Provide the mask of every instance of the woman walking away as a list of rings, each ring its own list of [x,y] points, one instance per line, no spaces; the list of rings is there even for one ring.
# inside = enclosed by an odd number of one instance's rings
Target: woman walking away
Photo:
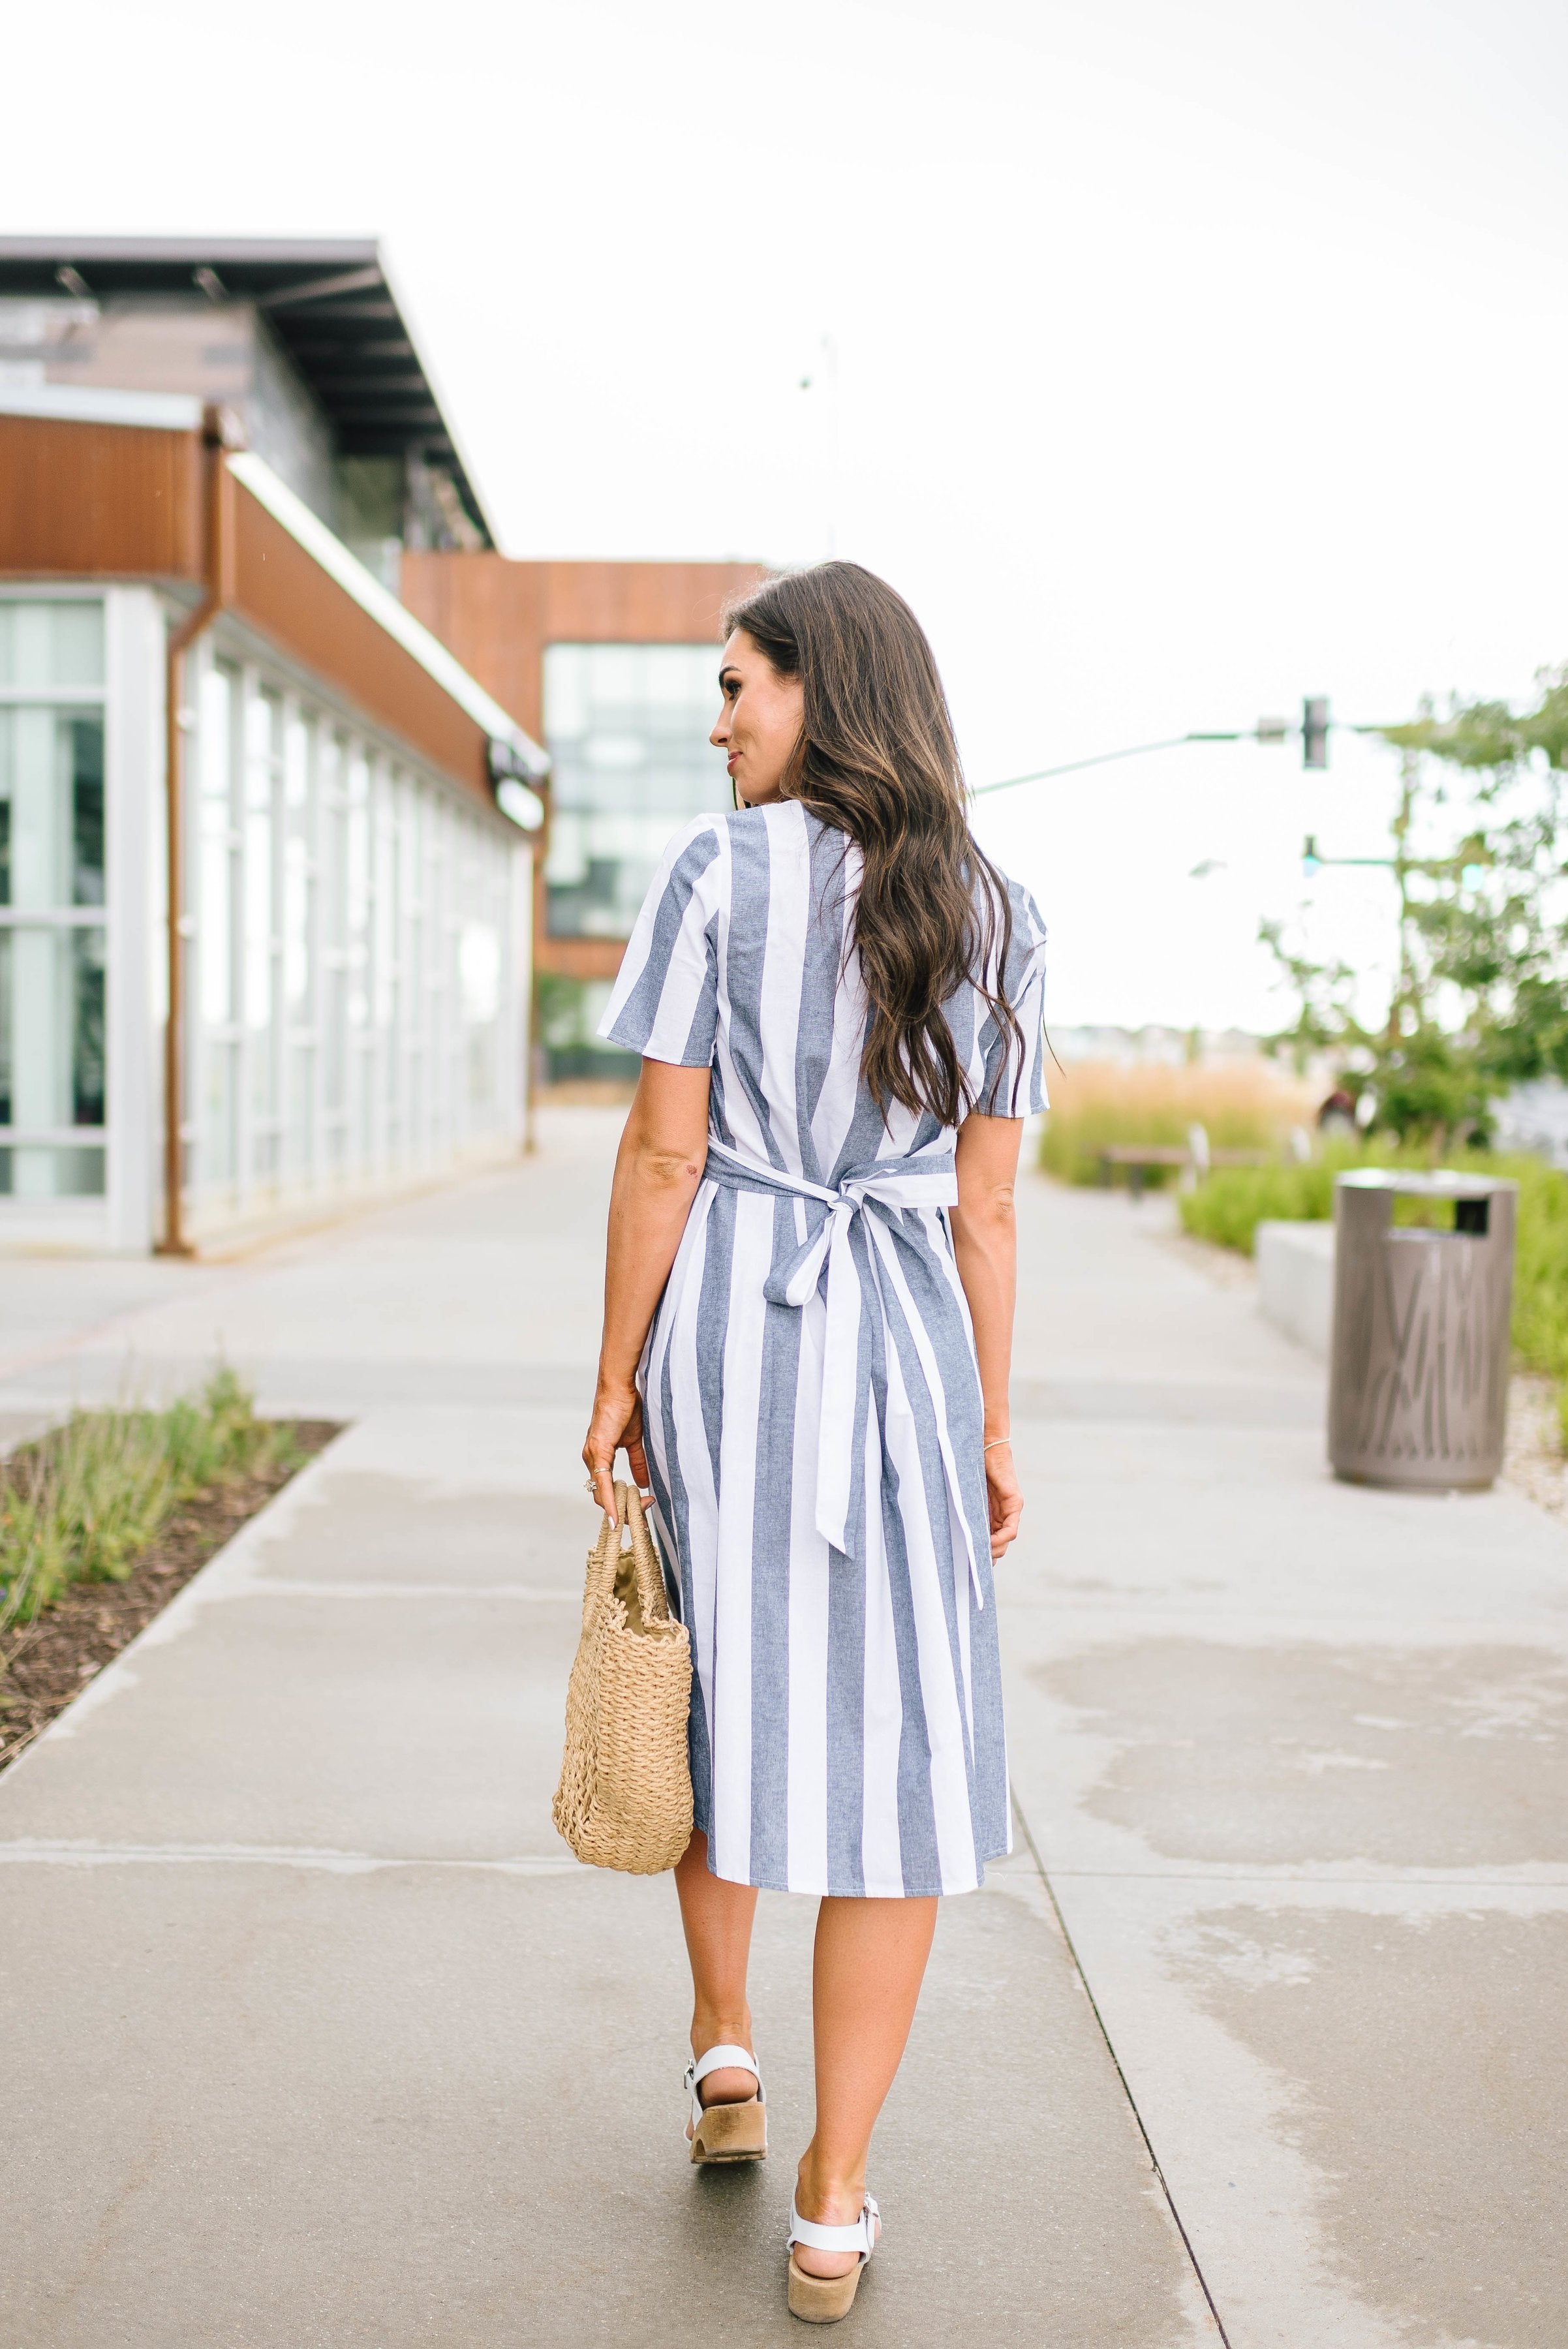
[[[942,1895],[971,1890],[1011,1839],[992,1565],[1016,1535],[1023,1504],[1008,1440],[1008,1384],[1015,1277],[1012,1192],[1024,1115],[1041,1107],[1043,929],[1032,899],[991,866],[970,835],[953,730],[929,643],[905,602],[862,567],[834,562],[763,585],[731,609],[713,742],[727,750],[737,812],[696,819],[673,839],[640,915],[600,1033],[643,1056],[609,1210],[604,1340],[585,1461],[600,1504],[614,1514],[613,1459],[623,1444],[653,1512],[694,1661],[689,1741],[697,1827],[675,1873],[694,1983],[688,2137],[693,2162],[756,2158],[766,2150],[763,2084],[754,2054],[746,1970],[757,1887],[819,1896],[814,1966],[816,2127],[799,2165],[789,2242],[788,2307],[813,2323],[845,2315],[881,2229],[866,2181],[870,2135],[906,2046]]]

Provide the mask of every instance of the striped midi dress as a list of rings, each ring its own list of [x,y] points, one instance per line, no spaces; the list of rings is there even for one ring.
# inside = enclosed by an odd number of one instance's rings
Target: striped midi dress
[[[971,1889],[1012,1843],[984,1466],[981,1399],[970,1316],[955,1264],[947,1210],[956,1202],[955,1131],[894,1103],[885,1117],[858,1074],[868,1013],[850,936],[859,852],[796,802],[694,820],[670,843],[633,934],[600,1033],[649,1059],[712,1070],[707,1165],[639,1367],[656,1524],[694,1661],[690,1742],[696,1820],[720,1878],[814,1894],[912,1897]],[[1014,932],[1006,970],[987,975],[1015,1009],[1023,1048],[1007,1037],[979,990],[966,984],[944,1009],[979,1108],[1003,1116],[1041,1108],[1044,929],[1028,893],[1009,884]]]

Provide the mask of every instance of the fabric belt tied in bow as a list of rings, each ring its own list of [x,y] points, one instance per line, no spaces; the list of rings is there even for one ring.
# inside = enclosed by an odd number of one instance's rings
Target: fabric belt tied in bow
[[[857,1560],[863,1549],[859,1528],[850,1524],[862,1288],[849,1238],[854,1221],[870,1207],[892,1209],[952,1206],[959,1192],[949,1152],[946,1164],[934,1164],[919,1153],[877,1164],[831,1188],[766,1164],[710,1137],[705,1174],[727,1188],[798,1195],[823,1203],[830,1212],[765,1285],[764,1295],[774,1305],[802,1309],[818,1288],[826,1264],[826,1327],[815,1502],[815,1529],[831,1546]],[[974,1544],[940,1392],[933,1393],[940,1453],[953,1514],[961,1530],[975,1600],[981,1609],[984,1602]],[[876,1237],[867,1234],[877,1309],[886,1329],[881,1287],[883,1276]],[[935,1383],[935,1362],[928,1359],[928,1371]]]

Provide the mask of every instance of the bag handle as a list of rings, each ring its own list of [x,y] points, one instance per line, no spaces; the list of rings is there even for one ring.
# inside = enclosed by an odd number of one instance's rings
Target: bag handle
[[[669,1602],[661,1565],[648,1525],[640,1495],[634,1485],[618,1481],[615,1483],[616,1516],[602,1515],[599,1535],[590,1556],[585,1602],[585,1620],[595,1601],[612,1597],[626,1550],[622,1542],[623,1527],[629,1532],[629,1551],[639,1607],[645,1624],[655,1625],[670,1622]]]
[[[659,1558],[647,1521],[641,1496],[634,1484],[617,1485],[618,1524],[628,1526],[639,1605],[645,1624],[657,1625],[670,1621],[668,1597]]]

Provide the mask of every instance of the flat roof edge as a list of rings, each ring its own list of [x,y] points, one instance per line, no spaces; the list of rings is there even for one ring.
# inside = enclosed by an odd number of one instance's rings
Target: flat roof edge
[[[252,261],[261,264],[371,264],[379,258],[376,240],[8,237],[0,239],[0,259],[64,263],[85,261],[135,263]]]
[[[203,414],[202,399],[190,394],[52,384],[24,386],[0,384],[0,414],[181,431],[200,430]]]

